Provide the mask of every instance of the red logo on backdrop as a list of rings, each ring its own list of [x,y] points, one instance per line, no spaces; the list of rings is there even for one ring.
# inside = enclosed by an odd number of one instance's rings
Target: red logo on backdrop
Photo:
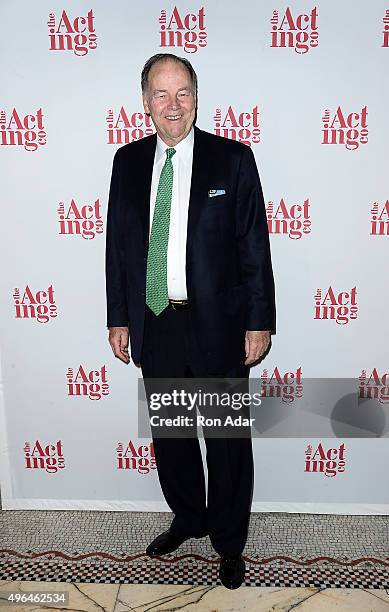
[[[28,151],[35,151],[38,147],[46,144],[46,132],[44,129],[42,108],[38,109],[35,114],[20,115],[14,107],[8,117],[4,110],[0,110],[0,144],[3,146],[22,146]]]
[[[341,291],[336,295],[331,285],[323,297],[323,290],[318,288],[314,297],[315,303],[315,314],[314,319],[318,319],[327,320],[325,319],[335,320],[337,324],[343,325],[347,324],[350,320],[357,318],[357,313],[358,309],[357,305],[356,296],[357,292],[355,287],[348,291]]]
[[[304,235],[311,233],[311,219],[309,211],[309,199],[307,199],[301,204],[295,204],[287,206],[282,197],[278,205],[274,205],[274,201],[269,201],[266,207],[266,211],[269,234],[281,234],[286,235],[291,239],[300,239]]]
[[[271,26],[271,47],[284,48],[294,48],[295,52],[301,54],[307,53],[310,49],[318,46],[317,7],[313,8],[309,14],[299,14],[293,17],[291,10],[288,6],[284,13],[280,15],[278,10],[273,10],[273,15],[270,20]]]
[[[240,112],[234,111],[231,104],[226,111],[219,108],[215,109],[214,122],[215,126],[214,131],[217,135],[244,143],[245,144],[251,146],[251,144],[260,142],[259,113],[258,106],[253,107],[252,111],[246,112]]]
[[[389,402],[389,373],[379,374],[377,368],[374,368],[368,375],[365,369],[362,371],[359,377],[359,398],[364,399],[377,399],[380,403],[385,404]]]
[[[78,396],[87,397],[91,400],[100,400],[103,395],[109,395],[109,386],[107,378],[107,372],[105,364],[98,370],[92,370],[88,371],[81,364],[75,374],[73,368],[69,367],[66,374],[68,395],[71,396]]]
[[[24,446],[25,466],[28,469],[43,470],[50,473],[56,473],[59,469],[63,469],[65,466],[65,460],[61,441],[59,440],[54,444],[48,444],[44,447],[37,439],[31,449],[31,443],[27,441]]]
[[[305,451],[305,472],[316,473],[321,473],[328,477],[335,477],[340,472],[345,472],[345,444],[341,443],[338,448],[330,448],[325,451],[322,443],[318,443],[315,451],[310,443]]]
[[[197,13],[180,13],[175,5],[172,12],[168,14],[166,10],[162,8],[159,19],[160,32],[160,47],[175,47],[182,48],[188,53],[195,53],[199,47],[205,47],[207,44],[207,34],[205,26],[205,16],[204,7],[200,8]]]
[[[88,11],[86,17],[78,16],[70,18],[64,8],[57,23],[54,12],[49,14],[49,19],[47,23],[49,30],[49,50],[64,51],[73,51],[76,56],[85,56],[89,51],[97,48],[97,38],[93,22],[94,18],[92,9]]]
[[[148,474],[152,470],[156,470],[156,465],[154,453],[153,442],[148,445],[140,445],[136,447],[134,443],[130,440],[125,448],[123,442],[119,442],[116,449],[117,457],[117,465],[118,469],[127,470],[134,470],[141,474]]]
[[[103,223],[99,199],[92,204],[77,205],[73,197],[70,203],[65,206],[64,202],[60,202],[57,209],[59,220],[59,235],[76,235],[88,240],[92,240],[97,234],[103,234]]]
[[[378,201],[374,203],[371,208],[371,228],[370,235],[379,236],[389,236],[389,200],[387,200],[384,205],[379,205]]]
[[[385,14],[383,18],[383,25],[384,23],[383,32],[383,42],[382,47],[389,47],[389,9],[386,9]]]
[[[39,290],[35,292],[27,285],[26,286],[22,293],[19,288],[14,288],[13,296],[15,307],[15,318],[20,319],[34,319],[38,322],[42,323],[46,323],[52,318],[57,317],[57,306],[54,297],[54,292],[52,284],[49,286],[47,290]]]
[[[108,138],[108,144],[126,144],[140,139],[154,133],[153,125],[150,116],[143,112],[134,112],[128,115],[123,106],[115,117],[112,109],[109,110],[106,117]]]
[[[368,141],[367,116],[367,106],[363,107],[360,112],[352,112],[347,115],[343,112],[339,105],[337,110],[331,118],[330,109],[326,109],[322,118],[323,126],[323,137],[322,144],[344,145],[348,150],[355,150],[362,144],[366,144]]]
[[[281,373],[276,366],[269,376],[269,370],[264,369],[261,375],[261,397],[274,397],[281,398],[283,402],[288,403],[293,402],[295,398],[301,398],[303,395],[303,386],[301,378],[302,369],[300,365],[294,372],[290,371]]]

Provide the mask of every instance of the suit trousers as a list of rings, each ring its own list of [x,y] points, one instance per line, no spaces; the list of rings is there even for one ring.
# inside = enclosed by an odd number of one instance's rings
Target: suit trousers
[[[208,535],[215,550],[221,555],[233,556],[242,553],[246,542],[252,498],[254,469],[251,437],[207,437],[203,428],[205,444],[208,479],[207,493],[202,457],[198,437],[165,438],[153,435],[154,450],[158,475],[163,494],[174,515],[170,529],[178,536],[199,538]],[[173,309],[170,305],[158,317],[146,306],[144,336],[141,360],[142,378],[209,378],[192,326],[190,305],[185,309]],[[236,365],[221,374],[226,378],[249,378],[249,368],[237,359]]]

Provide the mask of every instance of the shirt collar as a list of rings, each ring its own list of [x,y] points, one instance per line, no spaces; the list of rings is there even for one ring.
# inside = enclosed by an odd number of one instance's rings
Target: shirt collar
[[[185,161],[189,159],[191,154],[193,150],[194,136],[194,131],[193,124],[187,136],[176,145],[175,144],[174,148],[179,157]],[[170,147],[162,140],[157,133],[157,142],[155,156],[155,162],[158,163],[162,157],[166,157],[166,149]]]

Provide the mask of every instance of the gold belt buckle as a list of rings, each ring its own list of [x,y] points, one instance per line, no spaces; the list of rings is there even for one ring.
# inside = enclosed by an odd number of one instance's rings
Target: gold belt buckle
[[[179,308],[187,305],[188,304],[188,300],[183,300],[169,299],[169,303],[170,303],[173,309],[179,309]]]

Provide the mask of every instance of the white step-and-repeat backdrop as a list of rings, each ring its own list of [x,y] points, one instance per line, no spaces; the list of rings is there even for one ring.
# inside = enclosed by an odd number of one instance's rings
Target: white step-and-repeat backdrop
[[[388,441],[389,361],[387,322],[389,295],[387,267],[389,239],[388,122],[389,1],[313,1],[242,0],[154,2],[42,1],[38,3],[2,1],[0,7],[3,27],[0,42],[1,74],[0,110],[1,208],[1,389],[0,424],[2,508],[134,510],[167,510],[160,491],[150,439],[137,438],[137,384],[140,371],[115,359],[107,342],[104,266],[107,202],[113,155],[119,146],[154,132],[142,108],[139,76],[145,60],[156,52],[172,52],[190,59],[199,76],[198,127],[252,146],[258,165],[266,202],[277,292],[277,331],[270,354],[252,372],[268,395],[279,396],[292,417],[289,429],[276,420],[262,437],[254,439],[256,475],[253,511],[389,513]],[[304,380],[332,380],[353,379],[362,398],[348,422],[341,403],[305,436],[298,425],[314,417],[295,410],[297,398],[304,395]]]

